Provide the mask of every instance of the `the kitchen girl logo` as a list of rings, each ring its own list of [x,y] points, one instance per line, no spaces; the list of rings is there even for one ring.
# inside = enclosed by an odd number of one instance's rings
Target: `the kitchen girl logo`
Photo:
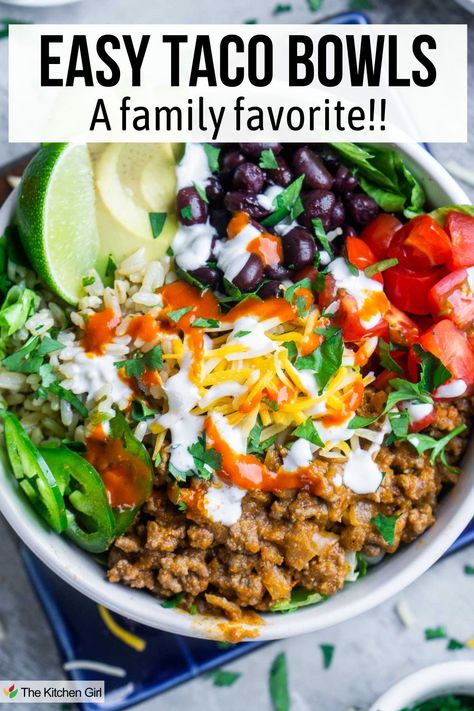
[[[72,702],[77,703],[92,702],[96,704],[103,703],[105,698],[104,681],[92,680],[83,681],[65,680],[0,680],[0,688],[4,691],[0,698],[0,703],[14,704],[15,703],[32,704],[54,702]]]
[[[10,700],[15,698],[18,693],[18,688],[15,687],[15,684],[11,683],[9,687],[5,688],[4,686],[3,691],[4,695]]]

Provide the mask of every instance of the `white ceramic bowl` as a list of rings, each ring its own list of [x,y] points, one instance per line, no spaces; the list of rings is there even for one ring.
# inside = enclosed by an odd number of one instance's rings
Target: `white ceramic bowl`
[[[419,539],[392,556],[388,556],[363,579],[352,584],[319,606],[306,607],[290,615],[274,614],[264,615],[264,625],[247,628],[251,634],[265,640],[283,638],[325,628],[353,617],[374,607],[397,593],[425,572],[449,547],[466,526],[474,514],[474,441],[468,451],[459,483],[441,503],[435,525]],[[4,465],[0,464],[0,509],[12,527],[31,550],[50,568],[79,591],[110,609],[130,619],[153,627],[188,636],[220,638],[231,633],[230,625],[222,620],[191,616],[178,610],[163,608],[159,601],[146,592],[107,582],[103,570],[89,555],[46,528],[31,509],[20,498],[13,482]],[[453,179],[431,155],[417,145],[397,146],[425,187],[429,200],[434,206],[468,203],[469,199]],[[0,211],[0,234],[12,217],[16,195],[12,195]]]
[[[369,711],[399,711],[406,707],[444,695],[461,694],[474,697],[474,661],[455,661],[435,665],[422,669],[401,680],[384,694],[370,707]]]

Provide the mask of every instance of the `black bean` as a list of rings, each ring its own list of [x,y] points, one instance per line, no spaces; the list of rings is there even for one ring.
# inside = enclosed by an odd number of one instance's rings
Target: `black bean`
[[[276,161],[278,165],[278,168],[266,170],[267,179],[271,182],[282,187],[288,186],[293,180],[293,174],[285,159],[280,156],[276,156]]]
[[[251,217],[257,220],[261,219],[268,215],[271,211],[260,204],[256,195],[242,192],[230,192],[225,195],[224,204],[226,208],[232,212],[243,211],[247,213]]]
[[[258,289],[257,293],[260,298],[264,299],[268,299],[274,297],[280,298],[283,294],[282,285],[278,281],[274,280],[270,280],[265,283]]]
[[[270,149],[273,151],[274,155],[278,155],[282,149],[282,145],[279,143],[240,143],[240,148],[243,153],[248,156],[252,158],[259,158],[262,151]]]
[[[262,190],[265,180],[265,176],[261,168],[254,163],[246,162],[239,165],[234,172],[233,181],[233,185],[236,190],[257,194]]]
[[[208,181],[205,189],[206,195],[211,205],[220,205],[224,197],[225,192],[219,180],[215,177],[211,177]]]
[[[332,192],[325,190],[314,190],[303,195],[302,199],[304,207],[304,212],[299,216],[298,221],[309,229],[312,230],[312,220],[315,218],[320,218],[322,222],[323,226],[326,231],[331,229],[331,219],[333,210],[336,203],[336,197]]]
[[[282,264],[275,264],[273,265],[268,265],[265,269],[265,276],[273,280],[282,281],[291,277],[291,271]]]
[[[206,222],[208,215],[208,209],[206,204],[194,187],[187,187],[179,190],[177,197],[177,210],[179,220],[185,225],[189,226]]]
[[[344,239],[350,236],[357,236],[357,232],[355,228],[353,226],[345,224],[346,225],[342,225],[343,235],[342,235]]]
[[[335,179],[333,187],[334,192],[343,195],[353,192],[358,186],[358,180],[346,166],[340,165],[337,170]]]
[[[284,262],[287,267],[298,270],[312,263],[314,259],[316,251],[315,243],[314,239],[310,233],[302,227],[295,227],[282,237],[282,243],[284,255]]]
[[[375,201],[370,197],[361,193],[354,193],[346,196],[345,201],[347,212],[350,219],[358,226],[365,226],[377,216],[379,209]]]
[[[204,285],[212,287],[216,286],[220,275],[218,270],[214,268],[205,265],[189,272],[192,277],[196,279]]]
[[[249,292],[254,291],[263,277],[264,268],[263,267],[263,262],[257,254],[251,253],[245,265],[232,281],[234,285],[243,292]]]
[[[336,175],[339,166],[341,162],[340,157],[336,150],[327,144],[313,144],[312,148],[323,161],[328,169],[332,175]]]
[[[245,162],[245,157],[241,152],[236,149],[233,149],[221,154],[220,161],[221,171],[226,173],[234,171],[237,167],[239,165]]]
[[[215,208],[210,210],[210,223],[218,233],[219,237],[223,238],[227,237],[227,225],[231,218],[229,211],[224,208]]]
[[[308,147],[305,146],[298,149],[293,157],[293,165],[296,175],[304,175],[306,187],[313,189],[319,189],[330,190],[333,184],[334,180],[331,174],[327,169],[321,159]]]
[[[346,214],[344,206],[341,201],[337,200],[333,208],[330,220],[330,225],[329,229],[333,230],[340,226],[344,223]]]

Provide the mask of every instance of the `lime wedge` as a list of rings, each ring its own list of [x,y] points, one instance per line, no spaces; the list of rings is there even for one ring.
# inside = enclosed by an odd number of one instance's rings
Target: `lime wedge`
[[[80,144],[48,144],[40,149],[26,169],[21,182],[17,211],[17,217],[20,236],[26,252],[36,272],[51,290],[70,304],[76,304],[82,293],[82,279],[89,269],[95,265],[99,251],[99,237],[96,223],[94,182],[91,162],[87,146]]]

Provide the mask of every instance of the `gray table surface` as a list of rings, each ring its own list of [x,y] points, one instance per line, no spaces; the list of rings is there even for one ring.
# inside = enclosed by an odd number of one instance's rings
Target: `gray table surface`
[[[241,679],[231,688],[215,688],[208,679],[197,679],[142,705],[139,709],[196,709],[237,711],[243,708],[266,710],[272,708],[268,693],[268,671],[274,656],[283,650],[287,653],[293,711],[344,711],[350,708],[366,709],[385,689],[406,674],[431,663],[455,659],[474,659],[474,648],[448,652],[445,640],[424,641],[423,628],[445,624],[450,636],[463,640],[474,637],[474,578],[463,573],[464,564],[474,565],[474,551],[471,547],[440,562],[398,597],[351,621],[322,632],[272,644],[228,666],[242,673]],[[291,12],[273,17],[274,0],[182,0],[171,3],[167,0],[85,0],[76,4],[46,9],[31,9],[9,6],[0,2],[0,16],[39,22],[65,23],[238,22],[251,18],[264,22],[305,22],[346,10],[349,0],[325,0],[319,13],[310,13],[306,0],[293,0]],[[17,551],[17,541],[5,523],[0,520],[0,537],[3,542],[0,571],[0,620],[4,635],[0,643],[0,678],[58,679],[62,677],[61,665],[51,633],[24,573]],[[368,12],[373,22],[402,23],[469,23],[471,34],[474,30],[474,19],[451,0],[373,0],[374,8]],[[4,40],[0,45],[0,161],[5,162],[21,154],[29,146],[9,145],[7,139],[7,44]],[[470,145],[450,144],[433,146],[434,153],[442,162],[453,161],[472,169],[474,154],[472,135]],[[414,615],[415,625],[407,629],[400,623],[394,607],[403,599]],[[335,644],[334,662],[329,670],[324,670],[319,644]],[[470,83],[470,118],[474,117],[473,57],[471,52]],[[464,185],[473,198],[474,186]],[[59,710],[60,706],[50,704],[47,709]]]

